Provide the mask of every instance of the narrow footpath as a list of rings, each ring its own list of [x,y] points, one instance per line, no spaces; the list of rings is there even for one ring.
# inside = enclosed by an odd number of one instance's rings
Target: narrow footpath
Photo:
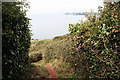
[[[44,66],[46,69],[47,67],[47,69],[49,73],[48,78],[58,78],[58,75],[56,71],[48,64]]]

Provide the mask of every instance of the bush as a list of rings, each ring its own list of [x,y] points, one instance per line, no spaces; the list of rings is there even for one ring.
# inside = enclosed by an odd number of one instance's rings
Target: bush
[[[83,73],[85,77],[94,78],[119,78],[120,76],[120,60],[119,62],[120,56],[120,6],[120,2],[119,2],[112,3],[106,3],[103,10],[100,6],[99,9],[98,15],[87,15],[85,16],[89,19],[88,20],[84,22],[78,23],[76,25],[70,24],[69,26],[69,30],[71,35],[71,39],[73,43],[73,45],[72,47],[74,55],[72,56],[76,57],[76,59],[74,63],[76,70],[79,70],[75,73],[79,73],[81,72]],[[80,60],[79,55],[84,57],[84,58],[81,64],[79,61]],[[81,69],[80,69],[79,65],[81,65],[85,67]]]
[[[26,8],[28,4],[22,3],[14,3],[10,2],[12,3],[2,3],[2,47],[3,59],[2,61],[3,65],[2,63],[3,70],[2,74],[3,78],[19,78],[17,79],[24,77],[25,77],[26,71],[27,71],[26,67],[28,64],[28,53],[30,45],[30,39],[31,39],[29,27],[28,28],[29,24],[29,21],[30,19],[26,17],[26,10],[23,10],[23,6],[26,6]]]
[[[62,59],[62,61],[68,62],[70,61],[66,61],[69,59],[66,59],[66,56],[69,56],[70,52],[69,54],[70,50],[71,52],[70,48],[71,50],[70,45],[71,45],[69,39],[69,34],[62,36],[58,36],[52,39],[51,43],[50,41],[49,44],[46,46],[44,56],[46,62],[50,62],[52,60],[58,59],[58,60]]]
[[[31,54],[29,58],[30,62],[36,62],[42,60],[42,54],[40,53],[35,53]]]

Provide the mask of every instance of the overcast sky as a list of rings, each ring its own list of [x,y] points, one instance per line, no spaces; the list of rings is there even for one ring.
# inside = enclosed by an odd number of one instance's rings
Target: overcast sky
[[[28,0],[30,3],[30,7],[31,7],[28,13],[29,14],[33,14],[48,13],[57,13],[72,12],[89,12],[91,9],[96,12],[98,11],[98,6],[101,5],[102,7],[103,3],[103,0]]]

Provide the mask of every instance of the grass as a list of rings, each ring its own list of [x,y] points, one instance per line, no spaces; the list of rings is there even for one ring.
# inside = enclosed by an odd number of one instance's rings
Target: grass
[[[29,56],[34,53],[40,53],[38,52],[43,53],[44,53],[45,48],[46,50],[46,45],[52,40],[46,39],[48,40],[41,40],[31,41],[31,45],[29,53]]]
[[[52,64],[53,60],[57,58],[58,59],[62,58],[65,59],[66,55],[68,55],[70,51],[69,47],[70,48],[69,34],[66,35],[62,36],[58,36],[52,39],[39,40],[33,41],[32,39],[31,44],[31,45],[29,53],[29,57],[30,56],[35,53],[41,53],[46,62],[50,62],[50,60]]]
[[[48,72],[47,68],[43,67],[42,68],[43,73],[46,73],[44,74],[48,73]]]
[[[76,78],[76,76],[72,73],[67,76],[70,78]]]
[[[60,66],[64,68],[67,67],[65,64],[65,63]]]
[[[47,69],[47,68],[44,67],[37,63],[31,63],[30,66],[30,76],[31,78],[35,78],[39,76],[39,78],[46,77],[44,78],[48,78],[49,73]]]
[[[69,62],[70,63],[72,59],[67,59],[68,54],[69,55],[71,51],[70,45],[71,45],[69,38],[69,34],[61,36],[58,36],[52,39],[48,39],[42,40],[31,41],[31,45],[29,53],[29,56],[35,53],[41,53],[43,58],[44,59],[35,63],[31,63],[37,66],[43,67],[47,64],[50,64],[54,69],[55,70],[57,71],[59,79],[60,78],[69,78],[74,77],[73,74],[74,74],[73,71],[74,73],[72,66],[71,68],[70,64],[66,63]],[[42,68],[43,69],[43,73],[45,72],[46,74],[47,70],[46,70],[43,68]],[[67,60],[67,62],[65,61]]]

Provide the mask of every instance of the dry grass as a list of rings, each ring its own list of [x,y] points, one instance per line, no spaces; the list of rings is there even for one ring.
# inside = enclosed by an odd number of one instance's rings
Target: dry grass
[[[74,73],[73,74],[73,69],[70,65],[65,62],[66,58],[70,53],[71,49],[70,51],[70,45],[69,34],[62,36],[58,36],[52,39],[41,40],[31,41],[31,45],[30,49],[29,56],[32,54],[37,53],[41,53],[43,58],[44,59],[35,63],[32,64],[42,67],[46,65],[46,64],[50,64],[58,73],[58,77],[61,78],[71,78],[71,76],[74,77],[73,75]],[[70,62],[69,60],[68,62]]]

